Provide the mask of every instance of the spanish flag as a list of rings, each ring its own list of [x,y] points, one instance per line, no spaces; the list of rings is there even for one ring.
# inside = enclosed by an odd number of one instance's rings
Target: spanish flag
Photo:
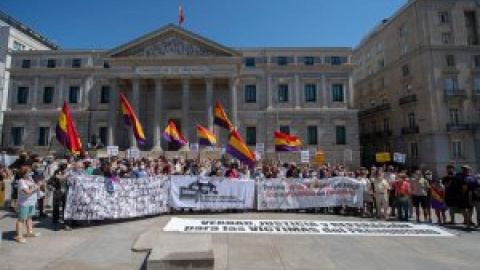
[[[213,146],[215,145],[217,141],[216,137],[212,132],[205,128],[200,125],[197,124],[197,133],[198,141],[199,145],[208,146]]]
[[[230,131],[231,131],[234,129],[233,125],[228,118],[223,108],[219,102],[217,102],[214,109],[214,124],[218,125]]]
[[[182,25],[185,19],[184,14],[184,13],[182,5],[180,5],[179,8],[179,26],[183,26]]]
[[[255,158],[255,153],[250,150],[240,135],[236,130],[233,130],[230,135],[230,138],[228,144],[226,148],[226,152],[243,163],[252,168],[254,167],[256,156]]]
[[[184,146],[187,144],[187,140],[181,135],[176,126],[174,123],[175,122],[170,122],[168,126],[166,128],[163,134],[163,138],[167,141],[173,143],[174,143],[180,146]]]
[[[56,128],[56,136],[59,143],[69,150],[71,153],[78,154],[82,151],[82,144],[71,116],[69,108],[66,102],[64,102],[63,108],[59,115],[58,122]]]
[[[125,124],[132,127],[135,137],[137,141],[140,145],[144,145],[146,142],[146,140],[144,132],[142,126],[138,120],[137,116],[136,115],[123,93],[120,93],[121,110],[124,117]]]
[[[300,151],[301,149],[302,143],[301,141],[298,137],[280,132],[275,132],[274,135],[274,139],[275,147],[276,151]]]

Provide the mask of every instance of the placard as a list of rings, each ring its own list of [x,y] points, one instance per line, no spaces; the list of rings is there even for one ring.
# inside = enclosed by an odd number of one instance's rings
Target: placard
[[[398,153],[394,153],[394,162],[400,163],[404,164],[406,161],[406,154]]]
[[[140,158],[140,150],[137,148],[129,148],[127,152],[127,157],[130,159],[136,159]]]
[[[119,147],[117,146],[107,146],[107,155],[111,157],[116,156],[120,155],[119,154]]]
[[[266,152],[265,151],[265,144],[263,143],[256,143],[256,148],[255,148],[257,152],[262,153]]]
[[[321,165],[325,164],[325,155],[323,151],[318,151],[317,153],[316,151],[315,158],[315,163],[319,165]]]
[[[310,159],[310,152],[308,151],[301,151],[300,154],[300,162],[303,163],[309,163]]]
[[[380,163],[384,163],[389,162],[391,161],[391,157],[389,152],[378,152],[380,153],[376,153],[376,162]]]
[[[191,143],[190,146],[190,150],[193,151],[199,151],[199,144],[197,143]]]
[[[309,220],[239,220],[217,219],[196,219],[180,218],[172,217],[163,230],[165,231],[185,233],[231,233],[254,234],[302,235],[332,235],[355,236],[407,236],[440,237],[452,237],[456,236],[438,227],[425,224],[378,222],[319,221]]]

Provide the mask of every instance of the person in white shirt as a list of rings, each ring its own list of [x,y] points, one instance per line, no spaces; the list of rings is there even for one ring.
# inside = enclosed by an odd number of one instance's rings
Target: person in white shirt
[[[383,218],[388,221],[388,210],[389,206],[388,202],[390,186],[386,178],[385,180],[383,170],[379,169],[376,174],[373,178],[374,194],[376,203],[377,217],[379,218]]]
[[[22,234],[22,227],[24,223],[27,230],[26,237],[35,237],[39,236],[39,233],[33,233],[32,217],[35,213],[35,206],[37,202],[39,187],[33,180],[31,177],[31,173],[29,167],[21,167],[19,172],[18,193],[17,207],[18,211],[18,219],[16,223],[16,233],[17,235],[15,239],[18,243],[25,243],[26,241]]]

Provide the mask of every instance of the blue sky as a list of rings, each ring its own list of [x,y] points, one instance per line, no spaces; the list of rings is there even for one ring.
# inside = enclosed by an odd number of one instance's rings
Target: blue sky
[[[36,30],[64,48],[98,49],[115,47],[167,24],[178,22],[178,5],[183,2],[186,20],[184,24],[185,28],[225,45],[235,47],[280,46],[355,46],[365,34],[382,19],[390,16],[408,0],[182,0],[13,0],[0,0],[0,9]]]

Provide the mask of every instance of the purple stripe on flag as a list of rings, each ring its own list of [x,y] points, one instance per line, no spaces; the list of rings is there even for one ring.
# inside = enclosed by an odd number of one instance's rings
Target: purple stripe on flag
[[[229,130],[231,127],[228,122],[220,118],[216,117],[214,119],[214,124],[218,125],[222,127],[224,127],[224,128]]]
[[[67,133],[65,133],[57,124],[56,129],[56,135],[57,139],[61,145],[67,148],[69,148],[69,144],[70,145]]]
[[[215,145],[209,140],[204,138],[199,138],[198,141],[199,145],[206,146],[211,146]]]
[[[239,160],[251,168],[255,167],[254,166],[255,161],[249,158],[235,148],[229,145],[227,145],[226,152],[235,158]]]
[[[281,152],[288,152],[297,151],[301,151],[300,147],[287,146],[283,145],[279,145],[275,146],[276,151]]]

